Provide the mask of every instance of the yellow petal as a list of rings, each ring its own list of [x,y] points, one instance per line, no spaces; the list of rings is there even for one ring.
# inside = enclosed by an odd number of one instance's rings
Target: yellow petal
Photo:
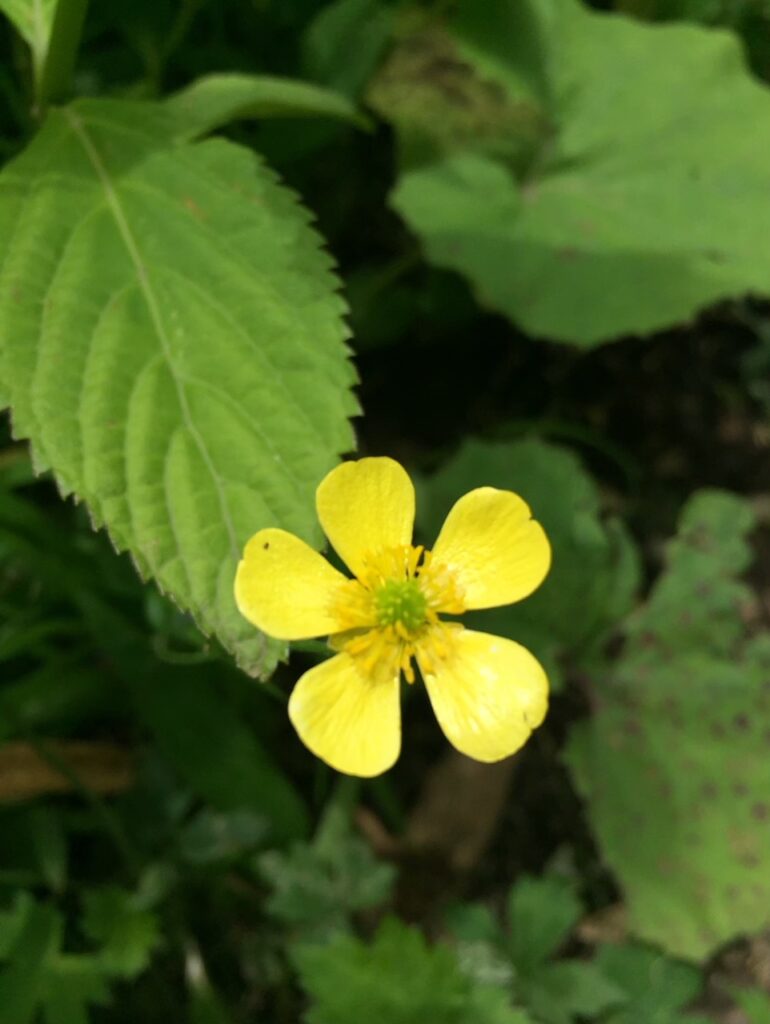
[[[237,570],[235,584],[235,599],[241,614],[268,635],[285,640],[296,640],[327,635],[343,628],[333,610],[336,595],[348,580],[330,565],[325,558],[296,536],[280,529],[270,528],[259,531],[248,541]]]
[[[469,630],[457,630],[451,637],[450,652],[445,659],[431,661],[432,674],[421,668],[432,705],[439,723],[450,743],[463,754],[483,762],[494,762],[509,756],[521,747],[545,716],[548,704],[548,682],[543,668],[530,652],[511,640]]]
[[[302,741],[313,753],[338,771],[361,777],[372,777],[385,771],[393,765],[400,752],[401,736],[398,675],[376,678],[363,675],[356,660],[346,653],[341,653],[310,670],[301,677],[292,693],[289,703],[289,716]]]
[[[344,462],[329,473],[319,486],[316,493],[317,513],[322,526],[333,547],[355,575],[360,576],[365,572],[367,556],[392,547],[411,544],[415,509],[415,497],[413,485],[406,471],[394,460],[383,457]]]
[[[432,551],[433,565],[446,565],[461,589],[465,609],[482,609],[516,602],[532,593],[544,579],[550,567],[551,557],[550,545],[540,524],[533,520],[528,505],[513,492],[484,487],[469,492],[458,500],[450,511]]]

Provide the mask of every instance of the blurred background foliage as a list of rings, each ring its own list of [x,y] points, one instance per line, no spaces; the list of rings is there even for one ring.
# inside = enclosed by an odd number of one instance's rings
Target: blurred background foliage
[[[301,468],[306,499],[314,479],[345,450],[397,456],[417,478],[420,540],[429,545],[454,498],[483,483],[524,494],[553,540],[554,570],[540,591],[521,606],[478,614],[481,626],[529,645],[547,665],[555,693],[547,722],[513,762],[480,767],[448,753],[421,694],[408,694],[403,758],[387,777],[365,783],[337,777],[302,748],[286,720],[287,692],[320,651],[301,644],[269,674],[285,651],[246,653],[215,623],[208,638],[94,528],[85,506],[63,501],[49,473],[36,477],[25,437],[32,436],[37,470],[51,465],[64,493],[74,490],[146,573],[145,556],[60,459],[53,430],[38,435],[17,364],[0,360],[0,391],[17,413],[0,421],[0,1024],[116,1022],[471,1024],[766,1024],[770,1019],[770,504],[770,249],[770,4],[763,0],[487,0],[119,0],[90,7],[73,80],[76,96],[155,104],[203,75],[225,72],[286,77],[327,91],[297,94],[272,84],[269,97],[182,99],[186,138],[219,126],[238,150],[258,153],[302,199],[339,268],[362,409],[353,441],[345,420],[356,411],[328,269],[300,248],[299,266],[322,296],[310,317],[329,352],[293,396],[303,408],[318,404],[323,448],[305,450],[285,415],[273,427]],[[37,165],[25,150],[36,131],[34,54],[15,29],[29,12],[22,0],[0,0],[10,19],[0,27],[0,157],[29,174],[44,174],[52,157],[38,136]],[[265,469],[265,486],[300,532],[312,536],[312,511]],[[255,171],[281,228],[288,203]],[[0,319],[26,330],[7,290],[0,295]],[[0,258],[16,259],[9,213]],[[237,669],[229,651],[238,650],[259,681]],[[223,203],[221,233],[240,215]]]

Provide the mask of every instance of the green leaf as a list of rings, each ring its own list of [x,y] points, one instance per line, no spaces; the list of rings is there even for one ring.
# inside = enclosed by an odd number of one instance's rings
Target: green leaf
[[[313,511],[313,488],[354,440],[347,418],[356,410],[336,278],[303,209],[251,152],[222,140],[177,145],[173,120],[160,106],[91,100],[53,111],[31,146],[0,174],[0,234],[6,241],[0,273],[0,390],[8,397],[17,436],[30,438],[38,470],[51,466],[62,491],[86,500],[95,523],[106,525],[117,548],[129,550],[142,573],[152,578],[209,633],[214,633],[249,673],[267,674],[285,648],[262,637],[236,611],[232,581],[243,543],[259,527],[278,524],[316,543],[321,537]]]
[[[527,1024],[526,1017],[509,1006],[504,993],[473,985],[459,970],[451,950],[440,945],[429,947],[420,932],[394,919],[388,919],[380,927],[372,944],[368,946],[351,937],[340,935],[325,944],[298,947],[293,954],[302,983],[312,1002],[306,1018],[309,1024],[358,1024],[363,1020],[376,1021],[380,1024],[505,1024]]]
[[[134,894],[117,886],[108,886],[86,891],[83,897],[83,909],[82,928],[85,933],[100,949],[98,960],[100,968],[106,976],[131,979],[135,977],[145,969],[159,943],[159,922],[156,914],[142,906]]]
[[[108,985],[95,958],[90,956],[59,954],[47,980],[42,999],[43,1018],[46,1024],[88,1024],[92,1021],[89,1006],[109,1003],[110,994]]]
[[[269,827],[264,815],[250,810],[237,810],[227,813],[217,812],[205,806],[184,826],[179,835],[180,854],[188,863],[200,865],[235,859],[263,844],[269,832]]]
[[[596,962],[604,974],[622,990],[628,1002],[627,1007],[610,1017],[611,1024],[673,1024],[685,1019],[678,1016],[678,1012],[696,997],[702,986],[702,979],[699,971],[691,965],[675,962],[655,951],[641,946],[605,946],[598,953]]]
[[[572,960],[544,965],[521,988],[522,999],[537,1019],[545,1024],[572,1024],[573,1021],[596,1017],[609,1009],[627,1001],[627,997],[618,985],[609,980],[601,968],[595,963]]]
[[[56,954],[63,924],[61,917],[52,907],[36,903],[25,893],[21,893],[10,916],[0,917],[0,928],[10,928],[10,941],[0,933],[0,949],[6,946],[6,955],[10,962],[0,973],[0,1002],[3,1024],[31,1024],[45,980]]]
[[[745,500],[719,492],[701,492],[685,507],[677,540],[668,548],[668,565],[645,604],[629,621],[625,647],[611,671],[594,678],[594,715],[574,728],[567,750],[567,763],[584,798],[604,859],[622,886],[632,931],[680,956],[699,960],[737,935],[765,928],[770,922],[770,849],[766,836],[770,814],[770,693],[767,680],[770,667],[770,633],[747,631],[745,611],[752,601],[749,589],[734,577],[748,566],[747,534],[754,520]]]
[[[198,80],[165,100],[164,107],[174,122],[177,136],[184,139],[199,137],[236,120],[257,118],[288,117],[330,117],[361,124],[363,120],[354,105],[343,96],[314,84],[285,78],[230,73],[209,75]]]
[[[303,63],[309,76],[344,95],[354,99],[358,96],[375,68],[387,45],[392,31],[392,12],[379,0],[336,0],[323,7],[307,29],[302,40]]]
[[[273,839],[295,839],[307,832],[306,810],[300,797],[289,781],[270,760],[251,729],[239,716],[237,709],[212,682],[209,668],[163,666],[129,680],[137,713],[152,730],[159,748],[193,790],[220,810],[234,812],[250,810],[271,826]]]
[[[47,48],[57,0],[0,0],[0,10],[6,14],[31,49],[36,65],[41,62]]]
[[[0,1015],[4,1024],[34,1024],[40,1011],[45,1024],[90,1024],[89,1006],[105,1004],[109,998],[108,978],[113,977],[130,978],[146,966],[158,939],[157,918],[137,905],[138,897],[114,887],[86,892],[84,930],[103,947],[94,954],[72,954],[61,950],[65,921],[53,906],[38,902],[22,891],[9,912],[0,912],[0,960],[8,962],[0,971]]]
[[[747,1016],[750,1024],[770,1024],[770,995],[763,991],[751,989],[732,989],[731,993],[737,1004]]]
[[[770,208],[765,200],[770,148],[756,143],[770,133],[770,93],[748,74],[738,38],[725,31],[686,25],[649,26],[621,16],[597,13],[575,0],[497,0],[483,5],[463,0],[443,63],[414,62],[412,77],[375,91],[376,105],[399,129],[404,169],[391,198],[395,208],[423,241],[428,260],[466,275],[480,300],[533,334],[589,346],[624,334],[649,332],[687,320],[714,301],[768,290],[767,236],[770,229]],[[464,95],[498,94],[497,110],[487,101],[485,128],[474,126],[451,86],[459,82]],[[407,60],[427,36],[402,43]]]
[[[285,925],[300,931],[304,940],[312,937],[316,940],[348,928],[352,914],[384,904],[390,897],[395,877],[394,866],[377,860],[366,843],[351,831],[349,813],[337,802],[331,802],[327,808],[324,818],[312,843],[296,843],[286,852],[270,851],[259,856],[255,863],[258,873],[271,887],[272,891],[267,901],[267,910]]]
[[[619,520],[601,518],[599,490],[573,453],[564,448],[534,439],[494,443],[470,440],[425,484],[418,509],[425,543],[430,546],[453,502],[471,488],[488,485],[513,490],[522,495],[547,532],[553,551],[553,565],[543,585],[530,597],[516,605],[467,617],[479,629],[504,635],[530,647],[544,663],[554,684],[559,680],[558,660],[566,654],[574,662],[596,650],[611,628],[630,610],[639,582],[638,556],[628,533]]]
[[[510,931],[509,948],[511,957],[518,972],[525,975],[529,974],[552,956],[567,937],[581,916],[582,908],[571,882],[556,876],[546,876],[541,878],[522,878],[513,886],[508,899],[508,922]]]
[[[67,98],[71,85],[71,79],[86,13],[88,0],[0,0],[0,8],[10,19],[31,49],[36,101],[38,114],[49,102]]]

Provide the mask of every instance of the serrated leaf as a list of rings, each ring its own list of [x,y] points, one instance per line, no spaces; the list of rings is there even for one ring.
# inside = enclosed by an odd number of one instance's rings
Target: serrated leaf
[[[108,979],[112,976],[129,977],[146,964],[157,939],[157,921],[150,927],[147,913],[131,905],[135,897],[116,888],[87,893],[86,921],[93,938],[105,944],[97,954],[63,953],[61,946],[65,928],[64,918],[54,906],[36,901],[27,892],[20,892],[11,911],[0,914],[0,958],[8,961],[0,970],[0,1017],[4,1024],[31,1024],[41,1019],[47,1024],[89,1024],[89,1006],[107,1003],[109,996]]]
[[[595,712],[572,731],[566,759],[584,799],[605,861],[614,870],[625,897],[630,926],[636,934],[680,956],[698,960],[734,937],[770,925],[770,847],[767,842],[770,781],[770,633],[748,633],[743,615],[751,592],[734,577],[747,566],[746,536],[754,521],[746,501],[718,491],[697,494],[684,510],[678,539],[669,548],[669,564],[646,604],[631,619],[623,652],[611,671],[594,679]]]
[[[638,556],[629,535],[619,519],[602,519],[598,488],[574,454],[565,448],[533,439],[510,442],[484,442],[470,439],[437,473],[426,481],[418,508],[425,541],[430,547],[449,508],[462,494],[475,487],[489,485],[516,491],[526,500],[546,530],[553,549],[553,564],[546,580],[531,597],[517,605],[469,616],[475,627],[507,636],[531,648],[547,667],[553,684],[559,684],[558,658],[568,655],[574,662],[588,655],[606,637],[607,631],[630,610],[639,582]]]
[[[594,1019],[611,1008],[626,1002],[627,997],[620,987],[611,981],[596,963],[572,960],[544,965],[536,973],[521,989],[522,999],[537,1019],[545,1024],[571,1024],[575,1020]]]
[[[610,1017],[611,1024],[673,1024],[690,1019],[678,1016],[679,1011],[695,998],[702,986],[703,981],[699,971],[691,965],[672,961],[654,950],[639,946],[628,945],[624,946],[605,946],[597,953],[596,962],[606,977],[610,979],[623,991],[628,1005]]]
[[[360,124],[362,119],[356,108],[346,97],[311,83],[285,78],[229,73],[207,75],[164,100],[163,106],[174,122],[177,137],[189,139],[202,136],[235,120],[280,117],[330,117]]]
[[[378,860],[364,841],[352,832],[350,824],[350,808],[345,806],[346,790],[344,786],[327,805],[324,817],[311,843],[296,843],[285,851],[272,850],[255,859],[255,867],[261,878],[269,884],[272,891],[267,901],[267,910],[288,928],[301,931],[303,939],[316,941],[349,928],[352,914],[383,904],[390,897],[395,877],[393,865]]]
[[[121,978],[132,978],[138,975],[148,964],[159,942],[159,922],[156,914],[139,905],[135,895],[117,886],[106,886],[102,888],[87,890],[83,897],[83,909],[82,928],[86,935],[100,947],[98,965],[106,976]]]
[[[520,973],[527,975],[534,971],[554,954],[577,922],[582,912],[581,905],[570,882],[557,876],[546,876],[542,878],[525,877],[519,880],[511,890],[508,900],[509,949],[514,965]]]
[[[363,1020],[376,1021],[380,1024],[479,1024],[527,1024],[525,1015],[509,1006],[504,992],[475,985],[460,972],[451,950],[441,945],[429,947],[420,932],[394,919],[387,919],[380,927],[370,946],[351,937],[339,936],[326,944],[298,947],[293,954],[302,982],[312,1001],[306,1018],[309,1024],[358,1024]]]
[[[88,100],[52,112],[35,141],[0,174],[0,235],[7,240],[0,270],[0,388],[11,401],[16,435],[30,438],[38,469],[52,467],[62,490],[86,500],[96,523],[106,525],[117,548],[130,550],[138,566],[255,674],[269,672],[284,646],[267,642],[237,612],[231,590],[235,566],[245,540],[262,525],[281,525],[313,542],[320,539],[313,509],[313,488],[353,440],[348,419],[357,407],[349,391],[353,376],[344,344],[343,303],[334,292],[337,283],[306,213],[251,152],[222,140],[175,145],[173,120],[157,105]]]
[[[767,291],[770,209],[765,199],[770,157],[770,92],[748,74],[739,40],[729,32],[687,25],[649,26],[621,16],[597,13],[576,0],[498,0],[482,5],[465,0],[451,29],[454,49],[449,60],[466,96],[480,90],[467,84],[470,77],[494,87],[504,96],[485,131],[463,131],[465,106],[445,84],[446,66],[420,65],[399,90],[379,97],[378,108],[398,126],[406,163],[392,198],[393,205],[423,241],[429,260],[466,275],[482,303],[502,313],[532,334],[590,346],[628,332],[645,333],[685,321],[716,300]],[[531,111],[518,127],[511,111]],[[416,145],[416,131],[430,144]]]

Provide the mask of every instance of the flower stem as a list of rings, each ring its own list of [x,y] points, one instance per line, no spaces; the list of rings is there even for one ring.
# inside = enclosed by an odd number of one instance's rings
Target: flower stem
[[[40,117],[50,104],[63,101],[70,95],[72,84],[72,77],[89,0],[58,0],[56,6],[47,47],[36,69],[35,82],[36,113]]]

